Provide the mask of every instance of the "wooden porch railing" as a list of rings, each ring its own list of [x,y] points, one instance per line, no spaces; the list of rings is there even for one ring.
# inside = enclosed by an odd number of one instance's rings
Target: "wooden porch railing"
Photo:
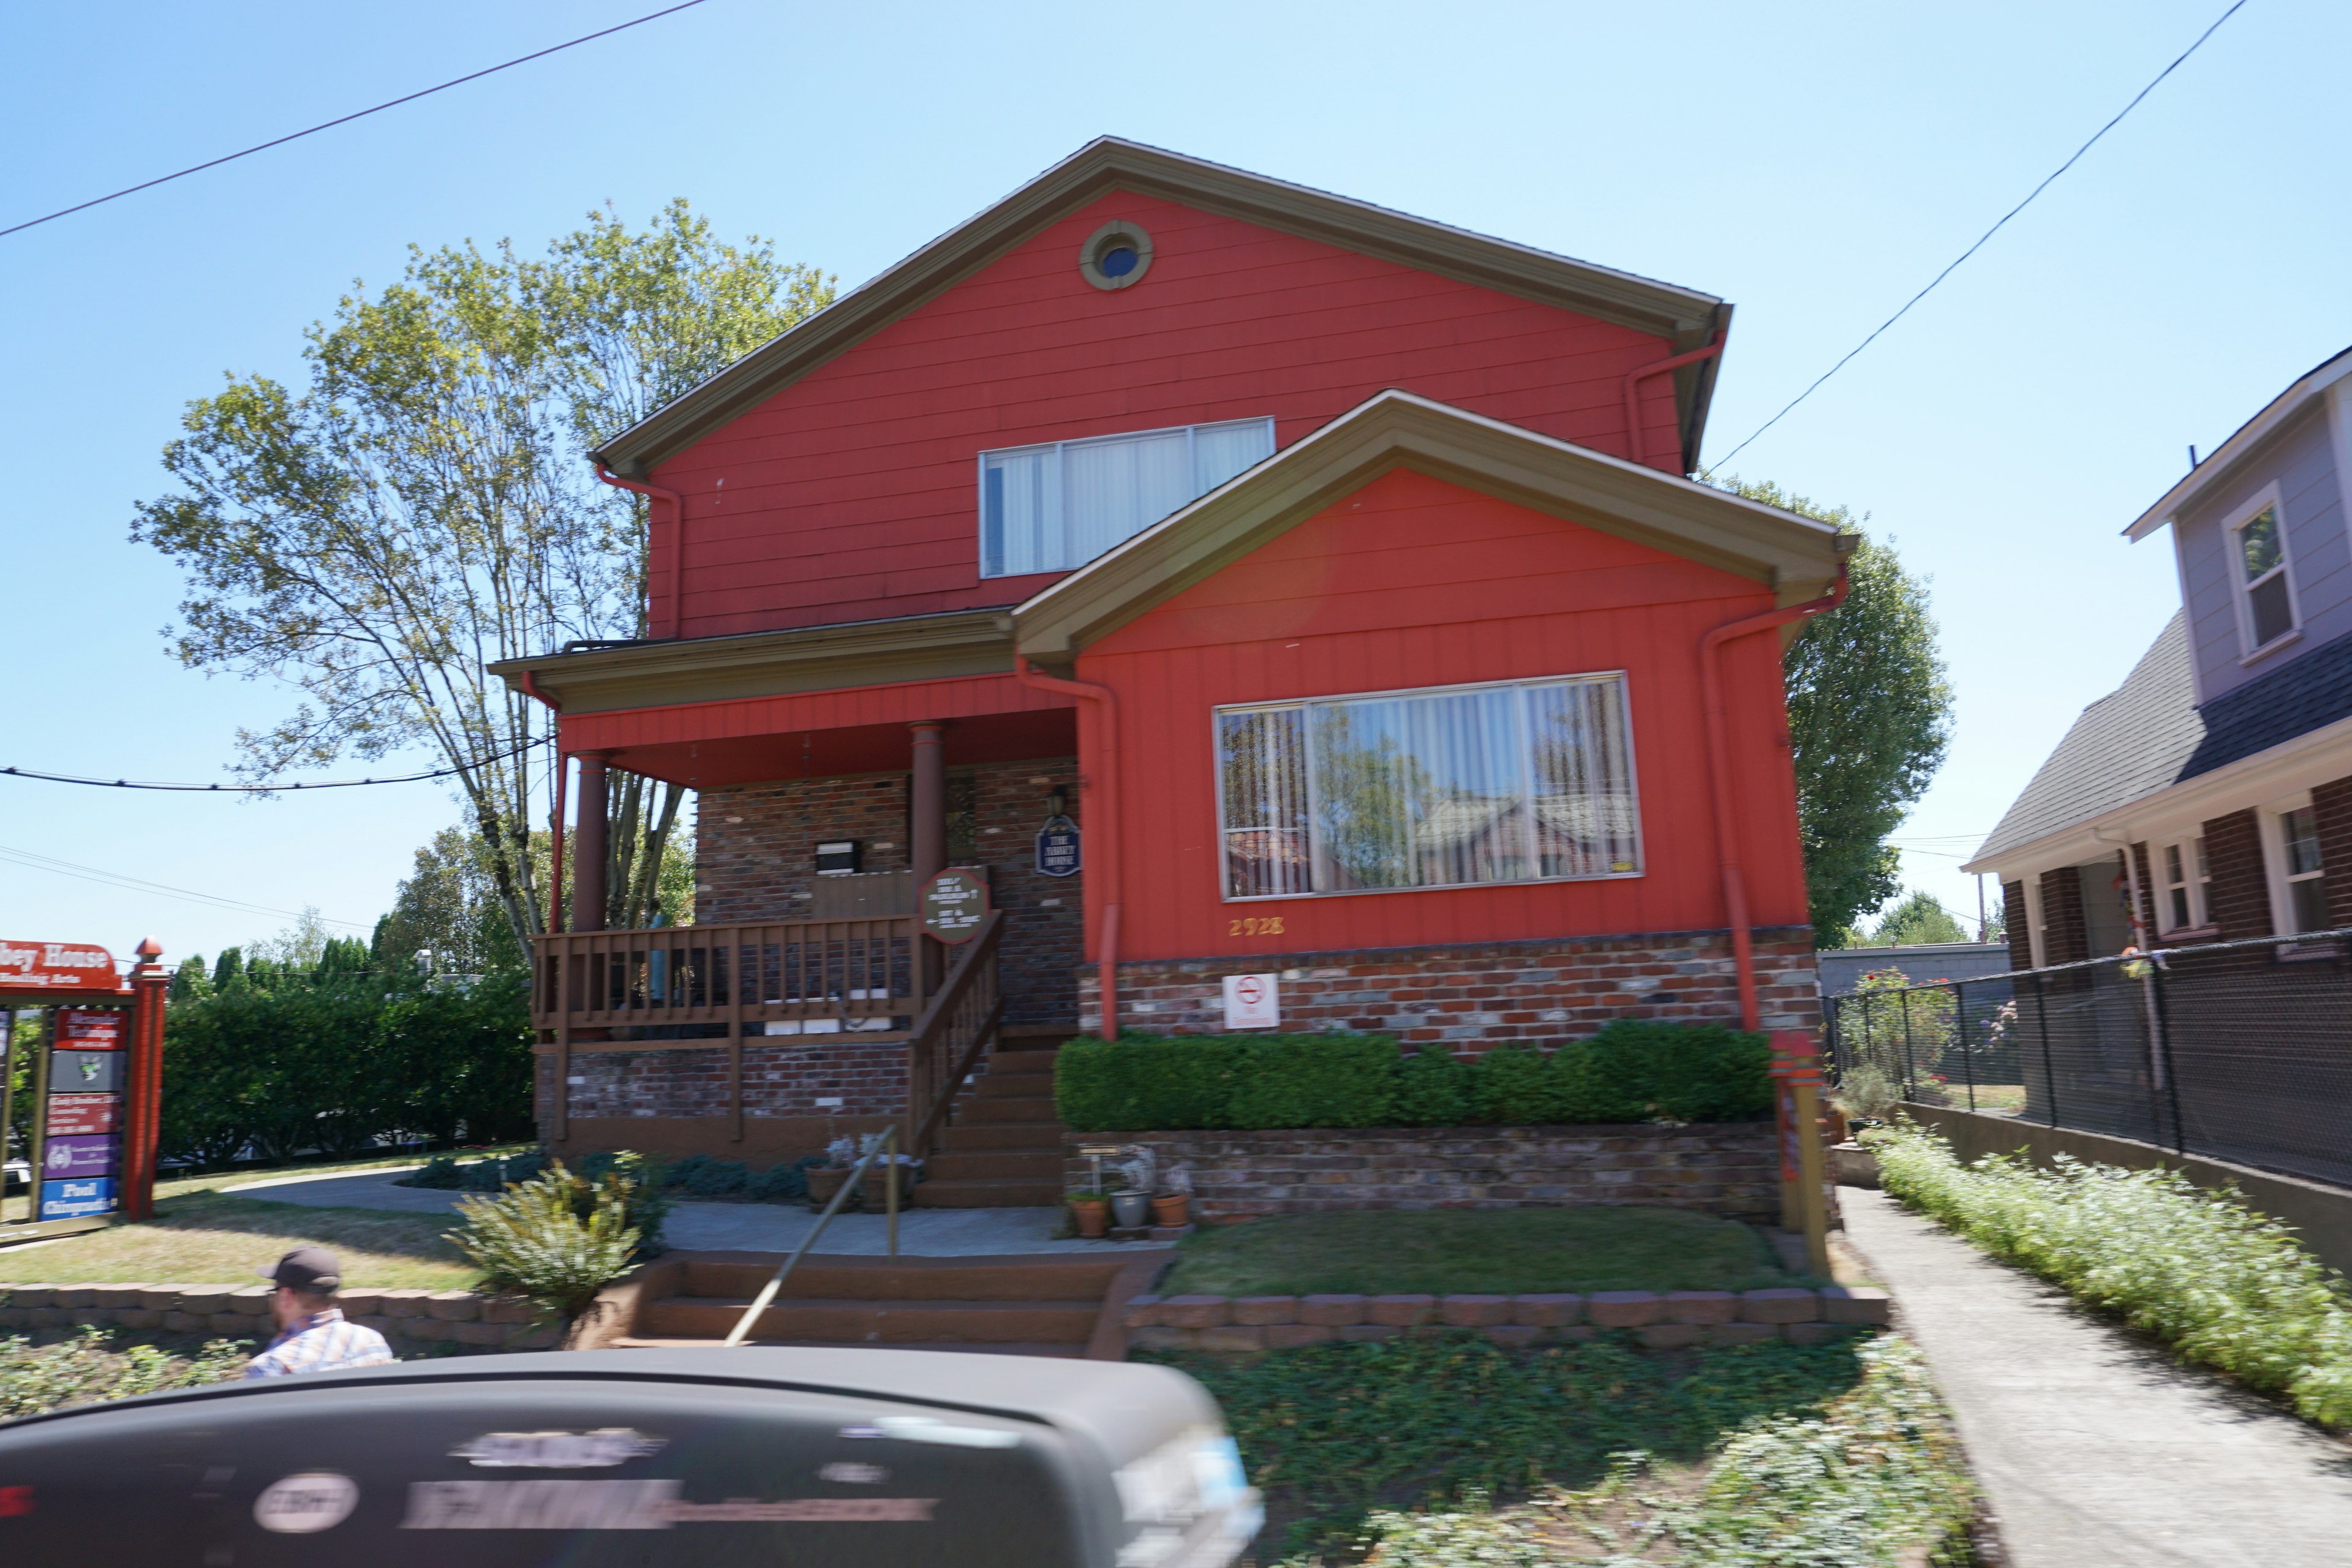
[[[979,933],[957,951],[938,992],[916,1023],[908,1042],[909,1080],[903,1147],[919,1160],[929,1153],[964,1077],[971,1071],[1002,1023],[1004,1004],[1000,986],[997,956],[1005,921],[1002,910],[992,910]]]
[[[891,1020],[923,1015],[926,1002],[915,919],[902,916],[556,933],[535,938],[534,1026],[557,1031],[719,1024],[735,1026],[776,1022],[836,1020],[835,1028],[889,1030]]]

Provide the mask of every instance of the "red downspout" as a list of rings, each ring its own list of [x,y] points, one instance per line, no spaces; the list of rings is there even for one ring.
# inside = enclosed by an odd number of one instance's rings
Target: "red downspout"
[[[1087,826],[1098,830],[1100,847],[1095,853],[1099,869],[1089,868],[1088,874],[1103,895],[1097,950],[1098,979],[1102,1012],[1101,1038],[1115,1039],[1118,1032],[1117,958],[1121,900],[1118,825],[1117,703],[1115,694],[1105,686],[1049,676],[1034,668],[1024,656],[1016,655],[1016,678],[1033,688],[1076,697],[1092,703],[1097,722],[1093,769],[1081,779],[1082,799],[1093,806],[1095,818]]]
[[[1628,373],[1623,381],[1622,393],[1627,418],[1627,435],[1631,459],[1637,463],[1645,462],[1637,395],[1638,384],[1642,381],[1720,354],[1725,345],[1724,337],[1720,334],[1706,346],[1638,367]]]
[[[1705,634],[1699,649],[1708,760],[1723,884],[1732,940],[1744,1029],[1755,1032],[1761,1025],[1752,946],[1752,936],[1733,804],[1723,692],[1717,655],[1723,646],[1734,640],[1835,608],[1845,600],[1851,584],[1843,561],[1832,591],[1819,598],[1727,624]]]
[[[601,481],[655,499],[667,500],[673,507],[673,528],[668,557],[670,591],[667,635],[674,637],[682,637],[683,584],[683,539],[686,505],[682,493],[642,480],[628,479],[613,474],[602,462],[596,462],[593,468]],[[648,570],[648,636],[654,635],[651,612],[651,574]]]
[[[525,694],[545,705],[558,716],[558,742],[551,864],[551,886],[547,927],[550,933],[558,930],[562,920],[562,900],[564,864],[564,814],[569,756],[562,749],[560,729],[561,706],[539,689],[533,671],[524,670],[520,683]]]

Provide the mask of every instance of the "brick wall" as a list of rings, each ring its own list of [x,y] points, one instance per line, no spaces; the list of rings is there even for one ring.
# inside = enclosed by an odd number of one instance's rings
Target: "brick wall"
[[[2210,880],[2208,897],[2209,917],[2219,929],[2219,940],[2225,942],[2273,935],[2267,875],[2255,813],[2250,809],[2206,821],[2202,826]]]
[[[700,792],[697,832],[697,919],[710,922],[803,917],[813,898],[814,845],[823,839],[856,838],[866,841],[865,870],[900,871],[908,867],[908,773],[889,773],[767,783]],[[969,790],[971,805],[971,853],[955,855],[955,863],[989,867],[994,903],[1008,915],[999,964],[1010,1023],[1067,1023],[1076,1011],[1073,980],[1083,949],[1083,874],[1058,880],[1035,874],[1033,840],[1047,812],[1047,795],[1057,785],[1069,791],[1071,816],[1076,816],[1076,762],[1065,757],[949,770],[951,795]]]
[[[2352,776],[2313,786],[2312,795],[2326,875],[2330,924],[2338,927],[2352,926]]]
[[[2082,962],[2090,957],[2079,868],[2067,867],[2042,873],[2040,885],[2045,964],[2053,965]]]
[[[1091,1163],[1076,1151],[1089,1142],[1114,1141],[1149,1146],[1164,1173],[1175,1162],[1188,1166],[1193,1184],[1195,1217],[1209,1224],[1273,1215],[1364,1209],[1499,1208],[1612,1205],[1667,1205],[1740,1217],[1778,1216],[1780,1203],[1774,1128],[1768,1122],[1670,1127],[1645,1125],[1163,1131],[1068,1134],[1065,1181],[1075,1191],[1091,1182]]]
[[[2003,905],[2007,941],[2012,969],[2026,970],[2033,967],[2029,909],[2025,885],[2021,880],[2002,883]]]
[[[1682,932],[1585,939],[1131,963],[1120,964],[1120,1025],[1130,1029],[1178,1033],[1223,1032],[1223,977],[1229,973],[1277,973],[1283,1028],[1295,1031],[1352,1030],[1391,1034],[1406,1043],[1442,1042],[1475,1048],[1495,1043],[1583,1037],[1619,1017],[1738,1022],[1739,999],[1727,932]],[[1810,928],[1759,930],[1755,949],[1765,1027],[1813,1029],[1820,1023],[1819,996]],[[1077,977],[1081,1027],[1099,1028],[1098,984],[1091,969]]]
[[[900,1040],[867,1042],[845,1035],[747,1040],[742,1050],[743,1137],[735,1140],[729,1105],[730,1053],[724,1041],[665,1050],[575,1050],[571,1058],[566,1136],[550,1143],[567,1156],[619,1148],[672,1156],[693,1152],[744,1161],[757,1169],[819,1152],[836,1135],[878,1131],[898,1120],[907,1090],[906,1045]],[[543,1131],[552,1122],[555,1058],[544,1051],[538,1058],[536,1114]],[[838,1098],[840,1106],[820,1106],[818,1100]]]
[[[2138,945],[2152,946],[2159,925],[2156,916],[2157,901],[2162,892],[2153,876],[2149,846],[2143,842],[2133,844],[2128,850],[2133,861],[2130,874],[2137,876],[2139,893],[2136,911],[2139,921]]]

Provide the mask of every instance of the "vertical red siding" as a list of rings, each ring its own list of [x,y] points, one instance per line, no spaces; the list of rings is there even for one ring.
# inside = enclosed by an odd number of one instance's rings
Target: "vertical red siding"
[[[1761,584],[1412,472],[1392,473],[1086,650],[1078,674],[1115,688],[1121,704],[1125,879],[1121,958],[1148,959],[1714,929],[1726,925],[1706,763],[1696,648],[1706,631],[1772,605]],[[1220,896],[1212,710],[1234,703],[1617,669],[1627,672],[1646,873],[1634,879],[1227,903]],[[1732,645],[1725,664],[1742,846],[1757,925],[1804,924],[1807,915],[1777,638],[1766,634]],[[1235,936],[1236,917],[1282,917],[1280,935]]]
[[[654,478],[688,498],[682,623],[656,625],[656,635],[698,637],[1015,603],[1052,578],[978,578],[975,455],[983,448],[1269,415],[1285,446],[1384,388],[1398,387],[1614,454],[1627,453],[1622,376],[1672,351],[1664,339],[1160,200],[1116,195],[1086,207],[660,466]],[[1112,216],[1142,223],[1155,239],[1151,270],[1135,288],[1106,293],[1086,284],[1076,266],[1080,242]],[[1675,472],[1680,454],[1670,377],[1643,383],[1643,450],[1652,465]],[[675,521],[667,504],[655,507],[652,603],[666,624]]]

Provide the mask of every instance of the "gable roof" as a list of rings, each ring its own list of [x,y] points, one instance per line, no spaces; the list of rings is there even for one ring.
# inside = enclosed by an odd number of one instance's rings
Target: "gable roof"
[[[604,443],[588,455],[625,476],[641,474],[1002,257],[1065,216],[1116,189],[1162,198],[1659,335],[1677,353],[1697,348],[1728,328],[1733,308],[1716,297],[1199,159],[1106,136],[1082,150]],[[1685,468],[1694,466],[1720,357],[1675,373]]]
[[[2126,537],[2136,542],[2171,522],[2202,492],[2288,420],[2295,416],[2336,383],[2352,375],[2352,347],[2333,355],[2297,380],[2205,458],[2144,513],[2123,531]]]
[[[1385,472],[1402,467],[1725,570],[1774,587],[1785,604],[1824,592],[1850,544],[1829,524],[1405,392],[1386,390],[1030,597],[1013,611],[1014,647],[1029,658],[1055,664],[1253,552]]]

